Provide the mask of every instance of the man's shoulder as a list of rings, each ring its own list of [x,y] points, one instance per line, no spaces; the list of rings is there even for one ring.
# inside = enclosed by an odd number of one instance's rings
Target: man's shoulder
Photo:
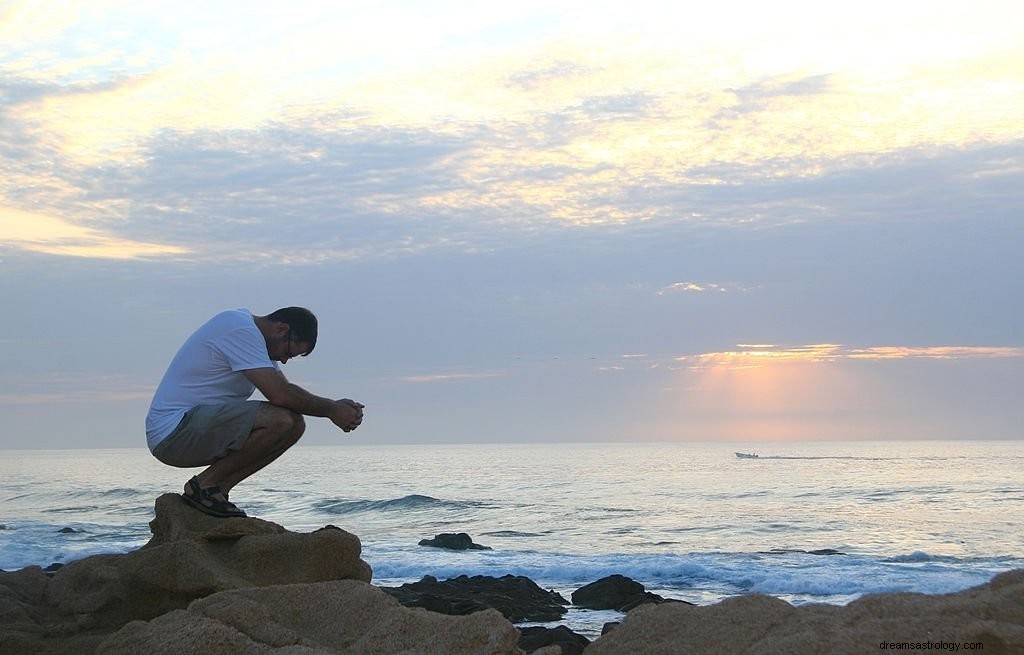
[[[242,309],[226,310],[221,312],[212,317],[208,322],[207,325],[224,331],[228,331],[241,328],[249,328],[256,329],[253,315],[248,309],[240,308]]]

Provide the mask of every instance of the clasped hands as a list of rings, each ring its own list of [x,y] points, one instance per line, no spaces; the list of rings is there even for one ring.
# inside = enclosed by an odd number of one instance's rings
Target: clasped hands
[[[357,428],[362,423],[364,405],[350,399],[341,399],[335,401],[335,410],[331,417],[332,422],[345,432],[349,432]]]

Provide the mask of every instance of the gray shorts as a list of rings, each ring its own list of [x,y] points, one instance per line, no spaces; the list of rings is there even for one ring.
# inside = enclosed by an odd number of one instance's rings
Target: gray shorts
[[[246,400],[214,405],[203,405],[195,407],[187,412],[173,432],[155,447],[153,454],[158,460],[171,466],[185,468],[207,466],[231,452],[242,448],[252,431],[256,415],[263,401]]]

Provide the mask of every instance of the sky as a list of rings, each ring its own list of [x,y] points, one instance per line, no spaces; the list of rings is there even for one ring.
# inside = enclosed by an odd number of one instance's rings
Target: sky
[[[1024,25],[1024,7],[1016,1],[693,3],[521,0],[514,3],[416,0],[162,2],[17,0],[0,3],[0,299],[6,311],[0,342],[0,448],[144,447],[144,413],[167,364],[187,335],[217,312],[243,306],[261,315],[287,305],[308,306],[320,319],[316,352],[283,366],[291,380],[320,395],[364,402],[364,425],[347,435],[321,419],[310,419],[305,444],[633,441],[768,442],[873,439],[1024,439]]]

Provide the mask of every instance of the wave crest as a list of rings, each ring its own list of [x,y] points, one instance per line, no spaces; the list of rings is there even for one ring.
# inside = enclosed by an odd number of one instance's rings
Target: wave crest
[[[460,501],[439,499],[429,496],[417,494],[411,494],[399,498],[378,500],[326,500],[316,503],[316,509],[332,514],[348,514],[366,512],[397,511],[418,511],[442,509],[459,510],[484,507],[488,504],[480,501]]]

